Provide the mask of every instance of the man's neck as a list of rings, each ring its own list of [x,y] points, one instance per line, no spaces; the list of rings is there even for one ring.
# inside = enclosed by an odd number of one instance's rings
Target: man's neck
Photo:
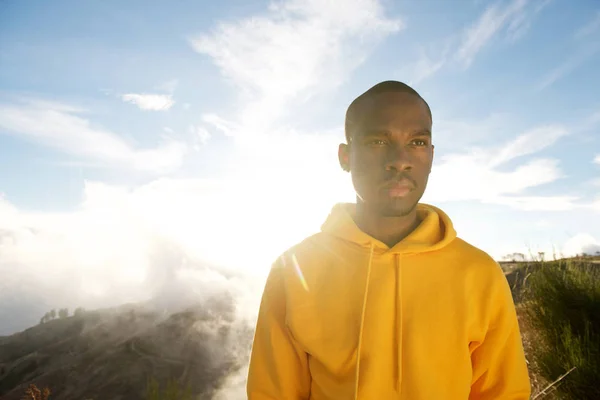
[[[384,243],[391,248],[402,240],[415,230],[420,223],[416,208],[409,215],[398,217],[383,217],[369,210],[359,202],[357,204],[355,222],[362,231],[374,238]]]

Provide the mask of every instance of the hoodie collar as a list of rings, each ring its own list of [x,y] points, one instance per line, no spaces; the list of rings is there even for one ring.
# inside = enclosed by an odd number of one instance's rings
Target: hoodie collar
[[[421,222],[416,229],[400,242],[391,248],[384,243],[363,232],[353,220],[356,213],[356,204],[350,203],[338,203],[332,209],[330,214],[321,228],[322,232],[327,233],[365,248],[370,248],[372,244],[377,250],[395,253],[416,253],[436,250],[446,246],[456,238],[456,232],[450,219],[442,210],[432,205],[421,203],[417,204],[417,212]]]

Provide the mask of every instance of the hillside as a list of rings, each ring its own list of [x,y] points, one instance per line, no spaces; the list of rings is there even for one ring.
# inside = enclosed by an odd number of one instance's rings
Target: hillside
[[[177,379],[182,387],[189,385],[191,391],[202,399],[211,399],[216,391],[224,384],[225,378],[239,370],[247,361],[244,357],[249,349],[252,329],[234,321],[233,303],[224,297],[171,315],[166,315],[143,305],[130,305],[112,309],[93,311],[74,317],[53,320],[10,336],[0,337],[0,400],[20,400],[26,388],[33,382],[39,387],[51,387],[53,399],[89,399],[144,400],[148,379],[152,378],[162,384],[171,379]]]
[[[235,316],[235,303],[229,296],[220,296],[171,314],[150,303],[132,304],[110,309],[91,311],[63,319],[55,319],[10,336],[0,337],[0,400],[20,400],[26,388],[33,382],[40,388],[49,387],[52,391],[51,400],[96,400],[109,399],[146,400],[147,379],[152,378],[163,385],[170,379],[177,380],[182,388],[188,386],[197,399],[217,400],[215,394],[227,384],[227,378],[242,372],[248,361],[253,326],[239,321]],[[534,396],[552,383],[542,373],[533,356],[540,347],[540,336],[532,327],[526,313],[527,303],[524,296],[529,287],[528,278],[543,267],[557,268],[557,261],[546,264],[538,262],[501,262],[515,300],[531,375]],[[600,265],[600,256],[568,260],[576,265],[587,265],[590,269]],[[236,400],[237,396],[221,394],[218,399]],[[556,393],[551,391],[543,398],[554,399]]]

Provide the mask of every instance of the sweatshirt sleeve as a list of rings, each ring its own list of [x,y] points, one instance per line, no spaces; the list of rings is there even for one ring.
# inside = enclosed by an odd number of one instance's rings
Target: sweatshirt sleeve
[[[284,288],[283,265],[279,261],[271,268],[263,293],[252,348],[248,373],[247,388],[248,400],[308,400],[310,392],[310,377],[307,354],[303,351],[293,337],[286,323],[286,300]]]
[[[494,288],[490,294],[491,317],[488,329],[483,340],[475,345],[471,355],[473,373],[470,400],[529,400],[531,392],[530,380],[515,308],[510,287],[498,265]]]

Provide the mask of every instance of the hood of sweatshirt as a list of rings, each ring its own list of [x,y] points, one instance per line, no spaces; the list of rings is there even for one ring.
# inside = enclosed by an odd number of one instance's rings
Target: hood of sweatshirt
[[[391,248],[384,243],[363,232],[354,221],[356,213],[356,205],[351,203],[341,203],[335,205],[330,214],[321,228],[323,232],[366,248],[372,247],[376,250],[397,253],[418,253],[438,250],[446,246],[456,238],[456,232],[450,219],[441,209],[431,205],[420,203],[417,207],[417,212],[420,223],[416,229],[400,242]]]

